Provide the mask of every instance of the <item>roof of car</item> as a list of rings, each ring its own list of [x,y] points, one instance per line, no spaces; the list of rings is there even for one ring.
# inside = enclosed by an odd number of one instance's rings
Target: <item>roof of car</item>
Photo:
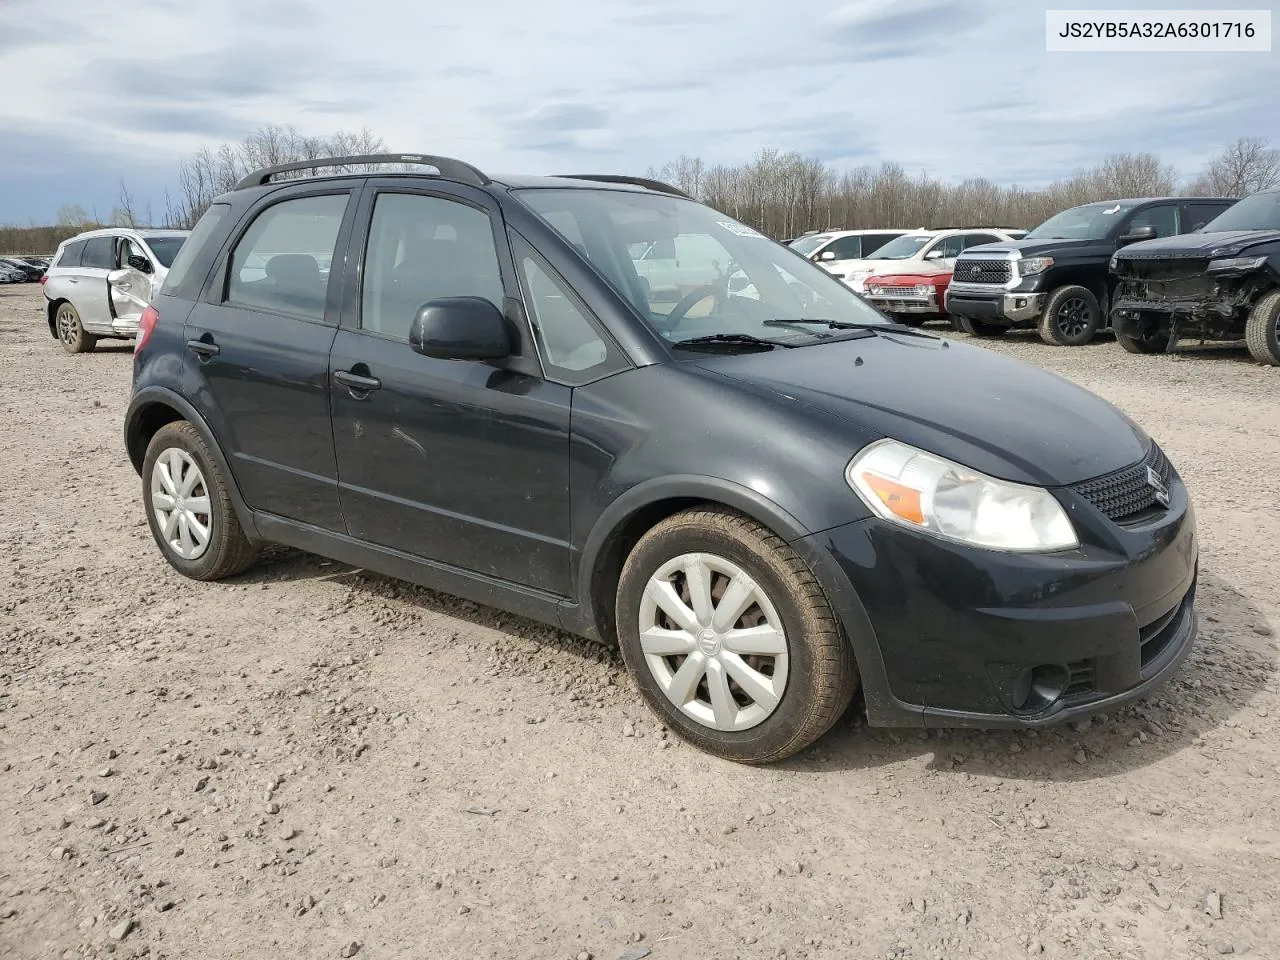
[[[179,236],[184,237],[189,235],[190,231],[172,229],[132,227],[108,227],[85,231],[67,239],[64,243],[101,236],[121,236],[125,235],[143,238],[150,237]]]

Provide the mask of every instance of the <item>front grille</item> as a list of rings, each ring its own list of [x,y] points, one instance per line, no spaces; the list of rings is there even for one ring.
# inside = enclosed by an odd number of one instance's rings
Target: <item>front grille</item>
[[[1072,489],[1113,521],[1132,524],[1148,518],[1164,508],[1157,498],[1156,488],[1148,481],[1148,468],[1152,469],[1163,484],[1168,485],[1171,474],[1171,466],[1159,447],[1154,442],[1145,458],[1133,466],[1075,485]]]
[[[959,282],[1001,284],[1011,279],[1011,261],[979,258],[961,258],[956,261],[952,280]]]
[[[876,286],[870,295],[874,296],[893,297],[914,297],[923,295],[918,294],[915,286]]]

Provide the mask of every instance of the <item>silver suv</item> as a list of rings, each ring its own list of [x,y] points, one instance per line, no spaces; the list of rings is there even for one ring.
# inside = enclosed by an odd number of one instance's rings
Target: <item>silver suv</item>
[[[71,353],[90,352],[101,338],[134,339],[142,313],[161,286],[171,263],[185,240],[188,231],[110,228],[80,234],[61,243],[43,282],[50,333]]]

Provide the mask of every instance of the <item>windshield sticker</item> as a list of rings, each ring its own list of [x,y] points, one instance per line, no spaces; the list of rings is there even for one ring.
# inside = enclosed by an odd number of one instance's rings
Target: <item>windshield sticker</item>
[[[716,221],[718,225],[737,236],[767,239],[763,234],[745,225],[731,221]]]
[[[1116,213],[1121,210],[1121,206],[1122,205],[1118,204],[1112,208],[1101,211],[1103,215],[1112,215]]]

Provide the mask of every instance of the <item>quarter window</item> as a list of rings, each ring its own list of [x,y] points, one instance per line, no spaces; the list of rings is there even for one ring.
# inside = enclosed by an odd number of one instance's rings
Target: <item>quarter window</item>
[[[422,304],[438,298],[467,296],[484,298],[502,310],[504,291],[490,216],[484,211],[458,201],[433,196],[389,193],[377,197],[365,257],[361,320],[362,329],[407,341],[412,322]]]
[[[226,300],[242,306],[291,314],[318,320],[323,319],[330,264],[348,199],[347,194],[293,198],[274,205],[261,212],[238,242],[232,254]]]
[[[225,217],[230,208],[228,204],[214,204],[201,217],[173,260],[165,280],[162,292],[169,294],[176,293],[186,279],[193,264],[205,248],[212,240],[220,223]],[[208,270],[206,265],[205,277]]]
[[[76,241],[67,244],[63,250],[55,265],[59,267],[73,267],[80,266],[83,251],[87,241]]]

